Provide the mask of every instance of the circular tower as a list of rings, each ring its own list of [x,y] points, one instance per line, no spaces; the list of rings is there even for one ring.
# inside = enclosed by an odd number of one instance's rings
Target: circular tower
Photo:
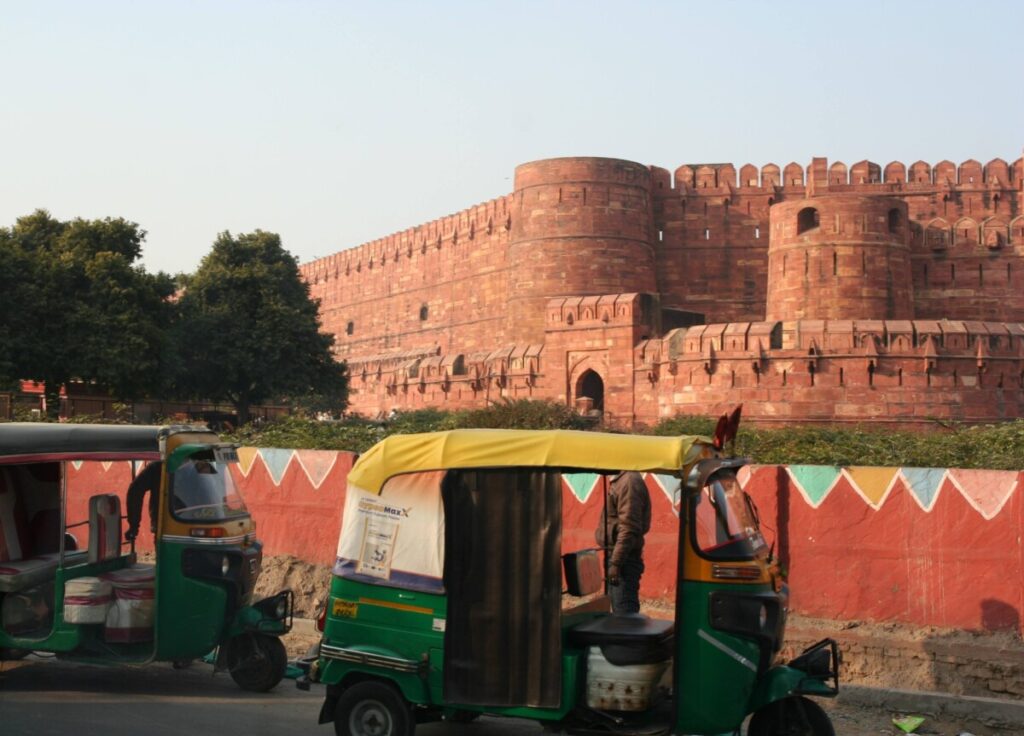
[[[590,157],[544,159],[516,167],[509,249],[508,334],[514,342],[537,342],[543,338],[546,302],[555,297],[656,291],[652,229],[651,178],[649,169],[641,164],[617,159]]]
[[[849,196],[837,194],[775,204],[770,210],[767,320],[827,319],[913,319],[913,302],[906,203],[898,198]]]

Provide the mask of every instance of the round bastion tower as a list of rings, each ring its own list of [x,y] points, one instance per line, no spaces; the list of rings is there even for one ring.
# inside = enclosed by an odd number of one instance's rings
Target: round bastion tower
[[[771,207],[768,276],[767,320],[821,319],[826,320],[914,319],[906,203],[898,198],[852,196],[836,194],[779,203]]]
[[[543,340],[546,302],[555,297],[656,291],[654,259],[651,178],[649,169],[639,163],[609,158],[575,157],[540,160],[516,167],[509,249],[509,288],[507,333],[513,342],[539,342]]]

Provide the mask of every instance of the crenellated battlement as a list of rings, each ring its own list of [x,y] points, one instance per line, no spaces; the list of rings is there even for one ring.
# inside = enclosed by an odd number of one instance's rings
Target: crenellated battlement
[[[732,163],[686,164],[677,167],[670,181],[667,170],[651,166],[656,193],[661,190],[696,195],[718,194],[724,191],[743,193],[761,192],[771,194],[780,189],[803,189],[815,184],[816,189],[855,186],[872,186],[883,192],[914,191],[925,188],[991,189],[1020,191],[1024,185],[1024,158],[1017,159],[1012,165],[999,157],[983,165],[971,158],[958,166],[947,160],[931,165],[920,160],[908,166],[898,160],[883,166],[868,160],[860,161],[849,166],[839,160],[828,165],[825,158],[817,158],[806,168],[793,161],[782,167],[774,163],[766,163],[759,168],[751,164],[744,164],[738,170]]]
[[[979,355],[989,359],[1024,360],[1024,324],[944,320],[797,320],[781,321],[709,324],[674,330],[664,335],[661,353],[668,361],[706,355],[710,351],[722,357],[767,357],[791,353],[818,358],[862,356],[879,357],[919,357],[931,359],[978,359]]]
[[[548,301],[545,331],[565,329],[591,329],[602,326],[638,325],[644,317],[641,305],[642,295],[634,293],[565,298]]]
[[[447,216],[436,219],[304,264],[299,268],[303,276],[311,285],[357,273],[427,254],[431,249],[441,250],[445,244],[453,245],[508,232],[511,227],[511,194],[481,203]]]

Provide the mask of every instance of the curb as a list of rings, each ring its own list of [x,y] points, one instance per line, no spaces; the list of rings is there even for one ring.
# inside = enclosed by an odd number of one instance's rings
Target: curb
[[[987,726],[1024,730],[1024,701],[1018,701],[970,696],[964,696],[935,692],[885,689],[843,684],[836,701],[843,703],[906,713],[918,713],[932,717],[949,716],[958,719],[977,722]]]

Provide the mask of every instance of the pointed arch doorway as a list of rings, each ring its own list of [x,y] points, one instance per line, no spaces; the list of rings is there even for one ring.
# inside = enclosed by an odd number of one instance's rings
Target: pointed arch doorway
[[[577,400],[584,397],[591,399],[593,403],[593,410],[604,413],[604,382],[600,375],[595,371],[588,369],[579,378],[576,383],[575,395]]]

